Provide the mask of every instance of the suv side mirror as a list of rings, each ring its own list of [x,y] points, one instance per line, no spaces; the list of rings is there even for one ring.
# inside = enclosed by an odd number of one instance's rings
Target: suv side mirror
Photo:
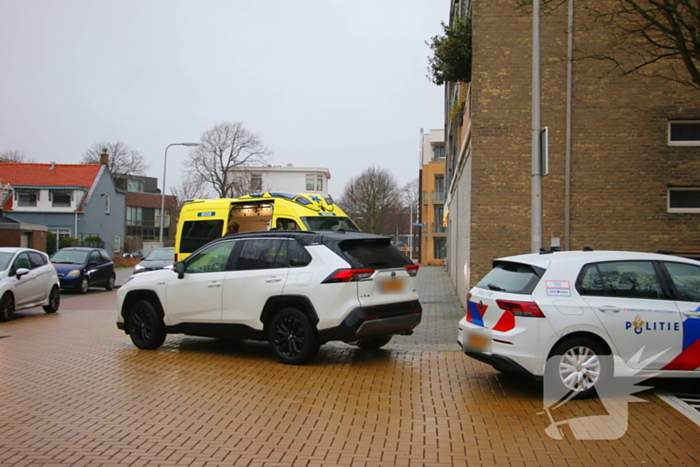
[[[178,274],[178,278],[181,279],[183,278],[186,270],[186,266],[184,262],[180,261],[176,263],[175,264],[174,269],[177,274]]]

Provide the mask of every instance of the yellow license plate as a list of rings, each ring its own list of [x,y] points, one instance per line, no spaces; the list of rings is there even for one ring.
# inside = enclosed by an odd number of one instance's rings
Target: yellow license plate
[[[489,347],[490,341],[489,337],[481,333],[473,333],[473,332],[468,335],[467,346],[470,350],[481,351],[487,350]]]
[[[387,280],[380,283],[380,290],[383,292],[399,292],[403,290],[405,285],[403,280],[399,279],[392,280]]]

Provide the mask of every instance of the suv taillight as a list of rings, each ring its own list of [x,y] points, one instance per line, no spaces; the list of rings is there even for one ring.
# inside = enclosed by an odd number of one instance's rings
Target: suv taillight
[[[509,311],[515,316],[528,317],[540,317],[544,318],[545,316],[536,303],[532,302],[527,302],[504,300],[496,300],[498,307],[504,310]]]
[[[371,269],[340,269],[335,271],[325,279],[322,283],[336,283],[356,281],[369,278],[374,274],[375,270]]]
[[[420,266],[416,264],[412,265],[408,265],[404,267],[407,271],[410,277],[415,277],[417,274]]]

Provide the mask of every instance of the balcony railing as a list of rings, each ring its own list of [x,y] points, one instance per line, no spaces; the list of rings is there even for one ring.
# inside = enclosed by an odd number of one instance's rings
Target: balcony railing
[[[432,223],[432,227],[431,232],[434,234],[446,234],[446,227],[443,226],[441,222],[436,222],[438,223]]]
[[[438,190],[432,192],[432,199],[433,203],[441,203],[445,201],[445,195],[444,191]]]
[[[428,197],[428,193],[427,191],[423,191],[422,194],[422,204],[426,204],[427,205],[429,200]]]

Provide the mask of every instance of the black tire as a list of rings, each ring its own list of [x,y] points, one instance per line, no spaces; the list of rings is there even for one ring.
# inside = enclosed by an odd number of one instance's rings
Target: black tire
[[[299,310],[292,308],[285,308],[276,313],[270,322],[268,330],[268,341],[276,357],[283,363],[295,365],[303,364],[311,360],[317,353],[320,346],[316,330],[307,317]]]
[[[152,304],[145,300],[136,301],[131,307],[127,319],[128,331],[131,339],[134,345],[141,349],[153,350],[159,348],[165,340],[167,334],[164,322]]]
[[[60,291],[57,286],[53,286],[49,295],[49,303],[43,306],[43,310],[47,313],[54,313],[58,311],[60,304]]]
[[[5,293],[0,300],[0,322],[4,322],[8,321],[12,318],[14,311],[14,299],[11,293]]]
[[[595,340],[580,337],[576,337],[562,342],[556,346],[547,362],[545,373],[545,384],[551,384],[557,394],[572,395],[574,399],[583,399],[593,397],[596,393],[596,386],[607,383],[612,379],[613,373],[612,358]]]
[[[112,274],[109,279],[106,286],[105,287],[106,290],[109,291],[113,290],[115,286],[116,278],[114,274]]]
[[[83,294],[87,292],[90,286],[89,281],[90,280],[86,277],[82,279],[80,286],[79,293]]]
[[[380,348],[389,343],[393,336],[389,335],[385,336],[373,338],[367,338],[359,340],[356,344],[358,347],[364,350],[375,350]]]

